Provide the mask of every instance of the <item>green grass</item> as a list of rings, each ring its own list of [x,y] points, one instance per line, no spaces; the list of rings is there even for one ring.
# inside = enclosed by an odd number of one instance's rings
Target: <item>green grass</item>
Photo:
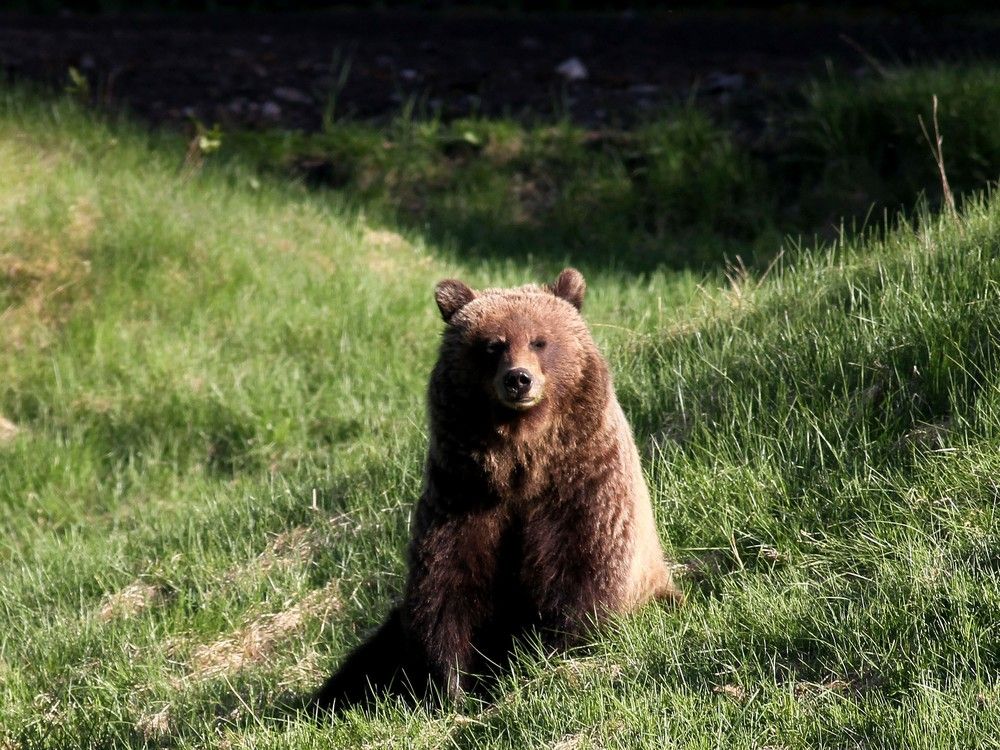
[[[387,186],[314,192],[248,166],[246,156],[200,172],[183,169],[184,140],[94,119],[69,103],[6,89],[0,97],[0,411],[20,432],[0,445],[0,746],[16,748],[115,747],[642,747],[995,747],[1000,733],[1000,562],[1000,388],[1000,201],[971,196],[957,220],[922,213],[883,236],[855,236],[827,247],[789,246],[770,272],[710,269],[720,236],[704,232],[745,198],[759,217],[779,193],[765,190],[715,206],[731,187],[710,190],[703,206],[676,175],[729,185],[723,173],[753,174],[759,165],[690,112],[633,137],[666,140],[653,197],[681,212],[693,262],[672,263],[654,239],[641,265],[576,246],[564,233],[588,234],[583,215],[535,225],[515,252],[498,224],[465,222],[505,208],[487,201],[488,166],[470,156],[431,201],[455,210],[438,223],[400,219]],[[689,566],[689,604],[677,613],[654,607],[605,628],[585,653],[528,657],[504,680],[498,700],[429,713],[392,705],[320,726],[275,706],[310,690],[383,614],[402,585],[408,512],[419,490],[424,445],[423,391],[441,327],[429,291],[445,274],[492,286],[548,278],[569,260],[588,272],[586,315],[616,375],[620,399],[636,427],[666,548]],[[624,161],[585,150],[569,126],[530,136],[525,149],[556,143],[574,178]],[[396,159],[414,186],[428,185],[436,153],[424,165],[414,156],[437,134]],[[373,160],[379,132],[344,125],[369,145],[349,147]],[[779,209],[738,242],[759,242],[781,222]],[[511,125],[500,123],[478,138],[484,151]],[[593,207],[617,198],[596,179]],[[610,243],[615,225],[605,216],[595,230]],[[962,159],[962,142],[948,137],[945,154]],[[845,103],[827,91],[826,113]],[[966,127],[985,134],[994,122]]]
[[[768,219],[773,211],[770,190],[756,191],[754,185],[765,178],[763,169],[734,144],[730,135],[695,108],[684,108],[632,131],[592,133],[568,123],[530,126],[503,120],[461,120],[449,123],[400,117],[381,129],[354,122],[336,123],[327,133],[307,134],[239,132],[226,136],[229,150],[279,174],[301,176],[307,182],[328,187],[385,220],[419,230],[437,244],[459,243],[463,257],[496,258],[499,254],[520,262],[537,255],[555,261],[568,254],[581,261],[635,271],[710,266],[726,255],[770,256],[780,237]]]

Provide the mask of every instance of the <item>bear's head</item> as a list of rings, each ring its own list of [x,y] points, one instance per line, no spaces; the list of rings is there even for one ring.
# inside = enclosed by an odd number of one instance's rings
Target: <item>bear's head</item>
[[[499,420],[534,419],[554,409],[566,414],[568,402],[585,400],[580,392],[604,393],[607,374],[579,311],[585,294],[585,280],[577,270],[567,268],[549,285],[475,291],[459,280],[447,279],[439,282],[435,290],[436,303],[447,326],[434,379],[451,407],[471,410],[469,416],[487,406]]]

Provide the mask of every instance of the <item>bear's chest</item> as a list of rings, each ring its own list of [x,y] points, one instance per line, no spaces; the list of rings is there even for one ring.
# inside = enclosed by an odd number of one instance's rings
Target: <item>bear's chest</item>
[[[529,449],[519,450],[483,451],[478,457],[478,463],[488,486],[500,501],[515,508],[538,500],[552,493],[555,482],[550,464],[542,454]]]

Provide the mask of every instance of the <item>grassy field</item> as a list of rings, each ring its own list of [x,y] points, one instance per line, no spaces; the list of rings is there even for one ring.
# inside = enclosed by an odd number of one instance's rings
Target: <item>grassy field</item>
[[[943,98],[942,124],[959,188],[996,178],[996,88],[987,96],[989,76],[931,72],[880,82],[852,101],[838,85],[818,86],[805,113],[826,126],[799,126],[802,159],[776,166],[736,145],[695,111],[666,116],[637,135],[654,188],[625,191],[629,154],[590,149],[571,126],[533,131],[509,123],[441,125],[405,122],[382,134],[345,124],[359,139],[347,152],[379,182],[352,168],[338,190],[310,190],[281,171],[309,150],[291,136],[229,136],[204,170],[185,158],[185,139],[88,116],[67,100],[0,91],[0,748],[134,747],[292,748],[351,747],[664,748],[965,747],[1000,745],[1000,387],[1000,201],[970,196],[956,218],[918,211],[892,231],[852,235],[824,246],[777,241],[787,227],[818,227],[809,211],[782,212],[789,185],[775,170],[810,176],[814,205],[857,181],[861,136],[876,140],[886,112],[912,128],[929,86]],[[677,613],[655,607],[606,627],[585,652],[529,656],[504,680],[499,698],[432,713],[392,705],[320,725],[284,707],[311,689],[380,618],[401,588],[409,509],[418,492],[424,444],[423,390],[440,328],[430,289],[445,274],[491,285],[548,279],[567,261],[581,266],[591,285],[585,313],[614,370],[620,398],[636,429],[666,547],[685,567],[689,604]],[[900,123],[905,168],[872,169],[866,201],[913,201],[937,179],[925,142]],[[486,157],[503,151],[504,131],[528,165],[562,165],[545,211],[524,217],[500,197],[523,168]],[[626,218],[645,211],[657,221],[615,225],[617,213],[587,210],[615,199]],[[422,185],[424,202],[412,211],[402,198]],[[748,219],[734,228],[724,217],[735,210]],[[559,159],[536,155],[553,142]]]

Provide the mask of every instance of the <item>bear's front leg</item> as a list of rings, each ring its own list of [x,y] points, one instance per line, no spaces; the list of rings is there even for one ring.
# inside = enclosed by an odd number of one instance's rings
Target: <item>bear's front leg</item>
[[[559,647],[571,645],[579,641],[595,618],[610,612],[623,611],[625,606],[627,569],[631,544],[628,532],[629,516],[618,500],[618,486],[598,486],[565,489],[561,498],[549,505],[539,504],[528,517],[525,532],[525,553],[522,576],[529,588],[540,618],[540,624],[547,641]]]
[[[432,683],[454,700],[464,693],[476,654],[473,638],[476,630],[493,615],[493,589],[496,573],[496,555],[504,520],[497,508],[449,514],[428,524],[414,539],[411,549],[410,573],[405,600],[406,625],[410,636],[423,653]]]

